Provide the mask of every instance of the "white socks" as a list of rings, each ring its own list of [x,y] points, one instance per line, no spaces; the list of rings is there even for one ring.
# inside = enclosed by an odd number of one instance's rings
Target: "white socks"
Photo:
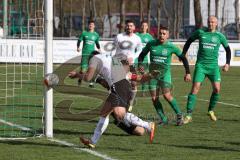
[[[109,123],[109,115],[106,117],[100,117],[100,118],[96,127],[94,131],[94,135],[92,136],[91,141],[93,144],[96,144],[97,142],[100,138],[103,133],[106,129]]]
[[[132,90],[132,96],[130,102],[130,106],[133,106],[134,102],[137,92],[137,90]]]
[[[125,124],[130,126],[130,124],[142,127],[148,130],[149,131],[151,131],[150,123],[145,121],[144,121],[132,113],[127,112],[125,115],[123,120]]]

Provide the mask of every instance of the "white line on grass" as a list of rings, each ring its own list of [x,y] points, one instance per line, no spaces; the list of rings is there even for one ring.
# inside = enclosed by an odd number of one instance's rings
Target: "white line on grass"
[[[0,123],[6,124],[10,126],[18,128],[24,131],[31,131],[31,129],[20,125],[9,122],[2,119],[0,119]]]
[[[80,148],[76,145],[72,143],[67,142],[62,140],[54,139],[54,138],[52,139],[47,139],[47,140],[61,144],[69,147],[73,147],[73,149],[78,150],[80,150],[88,153],[98,157],[102,158],[106,160],[116,160],[118,159],[114,159],[104,154],[98,153],[100,152],[95,151],[85,148]],[[18,128],[25,131],[30,131],[33,129],[25,127],[21,125],[16,124],[6,121],[2,119],[0,119],[0,123],[6,124],[10,126]],[[1,138],[0,136],[0,140],[17,140],[17,138]],[[23,138],[22,140],[24,140]],[[18,139],[19,141],[19,138]]]
[[[47,139],[49,140],[53,142],[54,142],[70,147],[72,147],[76,150],[78,150],[90,153],[91,154],[104,159],[107,160],[116,160],[118,159],[114,159],[106,155],[100,153],[96,151],[85,148],[79,148],[77,144],[76,146],[75,144],[60,140],[56,139]]]
[[[16,140],[26,140],[28,138],[1,138],[0,136],[0,141],[13,140],[13,141]]]
[[[218,101],[217,103],[229,106],[231,106],[235,107],[240,108],[240,105],[233,104],[229,103],[225,103],[225,102]],[[209,100],[201,99],[202,98],[197,98],[197,100],[202,101],[209,102]],[[182,96],[186,98],[189,96]]]

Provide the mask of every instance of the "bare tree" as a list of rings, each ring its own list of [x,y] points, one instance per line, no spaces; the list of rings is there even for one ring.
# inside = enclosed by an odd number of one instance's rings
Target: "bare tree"
[[[235,0],[235,4],[234,2],[235,8],[235,17],[236,27],[238,35],[238,39],[240,39],[240,0]]]
[[[163,0],[162,5],[163,10],[166,17],[167,25],[169,28],[170,26],[170,22],[169,13],[166,7],[165,1]]]
[[[143,0],[139,0],[139,10],[140,22],[142,22],[144,17],[143,16]]]
[[[110,1],[111,0],[107,0],[107,10],[109,22],[109,28],[110,32],[109,30],[109,36],[112,37],[112,20],[111,22],[112,18],[110,4],[111,6]]]
[[[92,1],[93,15],[95,21],[96,18],[96,1],[94,0],[92,0]]]
[[[219,15],[220,7],[219,9],[220,5],[220,0],[215,0],[215,15],[217,18],[218,19],[219,19]]]
[[[211,0],[208,0],[208,18],[211,14]]]
[[[94,4],[93,0],[89,0],[89,15],[90,13],[89,18],[90,20],[94,20],[95,16],[94,13],[95,15],[94,11],[93,2]]]
[[[147,19],[149,27],[150,30],[151,27],[151,12],[152,8],[151,3],[153,1],[149,0],[148,0],[147,9]]]
[[[202,19],[201,8],[200,1],[198,0],[194,0],[194,9],[195,23],[196,28],[201,28],[203,25]]]
[[[82,31],[85,30],[85,23],[86,11],[86,7],[85,9],[86,5],[86,0],[83,0],[82,9]]]
[[[176,27],[176,31],[175,35],[176,34],[175,36],[178,40],[179,38],[179,34],[182,23],[180,22],[182,22],[183,12],[183,0],[178,0],[177,7],[177,13],[178,11],[177,16]]]
[[[157,7],[158,5],[157,10],[157,39],[159,36],[159,34],[161,22],[160,23],[161,19],[161,9],[163,1],[164,0],[159,0],[158,3]]]
[[[178,13],[177,8],[178,10],[178,2],[180,1],[174,1],[173,4],[175,12],[173,14],[173,30],[172,35],[173,33],[173,38],[176,38],[176,31],[177,27]]]
[[[221,31],[223,31],[223,28],[225,24],[225,12],[226,0],[223,1],[222,14],[221,27]]]
[[[64,4],[63,0],[60,0],[60,11],[59,9],[60,13],[60,23],[61,33],[61,37],[65,36],[64,35],[64,11],[63,4],[64,6],[63,2]]]
[[[72,26],[73,28],[72,23],[73,23],[72,20],[72,0],[70,0],[70,7],[71,5],[70,10],[70,24],[69,35],[71,38],[72,34]]]
[[[121,0],[120,3],[121,3],[120,6],[120,32],[124,32],[125,24],[125,10],[126,0]]]

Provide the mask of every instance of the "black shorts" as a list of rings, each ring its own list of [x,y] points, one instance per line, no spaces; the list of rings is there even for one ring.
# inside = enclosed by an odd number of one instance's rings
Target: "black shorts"
[[[111,92],[106,101],[110,103],[112,107],[118,107],[116,106],[126,107],[124,108],[128,109],[130,100],[131,98],[132,93],[131,90],[131,86],[129,82],[125,79],[122,80],[117,82],[113,84],[111,88]]]

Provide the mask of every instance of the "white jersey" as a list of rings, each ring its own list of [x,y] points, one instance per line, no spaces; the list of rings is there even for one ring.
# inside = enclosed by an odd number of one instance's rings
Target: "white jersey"
[[[126,79],[126,72],[122,64],[119,59],[112,57],[110,54],[104,53],[96,55],[93,57],[92,57],[89,63],[89,67],[96,68],[95,75],[99,75],[98,74],[104,78],[107,82],[109,86],[112,86],[112,84],[124,79]]]
[[[138,58],[138,57],[142,50],[142,43],[140,37],[138,36],[134,33],[130,36],[125,33],[122,33],[118,34],[114,42],[114,43],[116,47],[116,51],[115,56],[121,59],[130,59],[134,60],[132,61],[133,63],[135,59]]]

